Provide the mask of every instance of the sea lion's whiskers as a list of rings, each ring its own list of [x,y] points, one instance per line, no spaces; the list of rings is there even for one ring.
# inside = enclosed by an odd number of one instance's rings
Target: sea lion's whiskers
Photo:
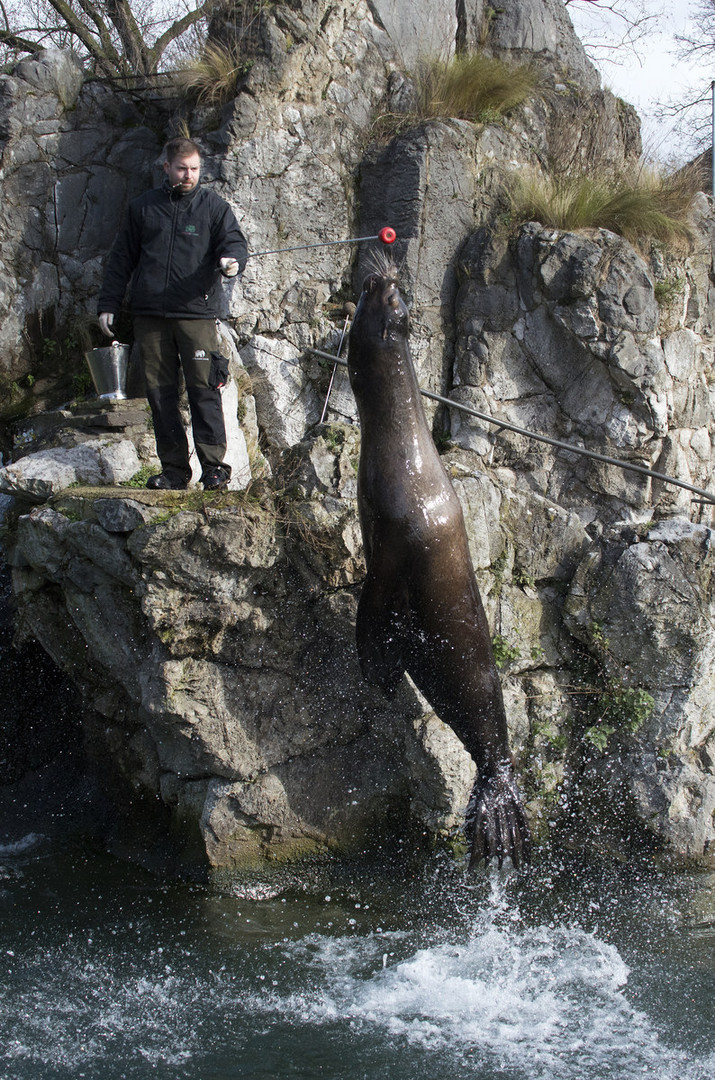
[[[368,272],[384,278],[399,279],[401,271],[401,267],[397,265],[391,254],[383,249],[377,249],[371,251],[367,257],[366,262],[366,268]]]

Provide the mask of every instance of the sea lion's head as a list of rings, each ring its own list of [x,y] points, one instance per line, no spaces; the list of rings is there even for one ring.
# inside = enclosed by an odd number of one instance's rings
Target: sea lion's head
[[[406,338],[409,331],[409,317],[407,308],[400,294],[395,267],[388,267],[387,272],[371,273],[365,278],[354,319],[352,336],[363,336],[373,341],[379,340],[386,343],[399,338]]]
[[[409,324],[408,309],[399,291],[397,269],[394,265],[384,262],[375,265],[364,281],[362,291],[353,319],[349,341],[348,366],[350,381],[357,402],[362,424],[366,409],[375,410],[377,401],[389,409],[389,401],[419,398],[408,342]]]

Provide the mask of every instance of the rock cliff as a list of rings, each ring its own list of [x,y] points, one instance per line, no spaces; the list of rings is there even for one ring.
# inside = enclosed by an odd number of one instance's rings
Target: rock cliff
[[[90,308],[115,223],[105,212],[148,184],[164,137],[181,114],[206,150],[206,178],[236,207],[253,251],[375,234],[385,223],[395,226],[401,283],[411,306],[413,351],[422,385],[484,414],[708,488],[712,480],[712,223],[706,198],[697,203],[696,240],[689,254],[640,253],[611,232],[561,233],[530,223],[510,232],[494,227],[504,176],[525,166],[550,170],[635,161],[640,151],[637,118],[600,85],[558,1],[510,0],[489,16],[486,4],[347,0],[328,5],[317,1],[265,10],[256,58],[235,99],[220,109],[183,107],[169,96],[129,95],[83,81],[69,56],[48,52],[1,78],[3,154],[2,256],[7,272],[1,355],[9,378],[20,382],[38,361],[29,344]],[[330,369],[312,349],[335,352],[344,322],[343,302],[353,298],[373,253],[335,246],[251,259],[241,284],[226,295],[234,394],[226,403],[243,463],[235,490],[219,497],[121,488],[153,454],[141,402],[62,407],[17,426],[11,464],[0,472],[0,486],[15,499],[10,552],[19,632],[39,642],[81,690],[86,745],[119,784],[116,799],[137,797],[171,820],[173,841],[185,864],[245,868],[337,849],[365,849],[380,836],[457,835],[474,765],[408,682],[389,704],[360,680],[354,646],[354,614],[363,568],[356,509],[355,466],[360,443],[354,404],[340,368],[321,424]],[[586,834],[604,845],[659,847],[694,860],[708,857],[715,839],[715,713],[710,511],[684,490],[513,434],[468,413],[429,406],[462,505],[503,677],[512,742],[538,840]],[[502,122],[408,121],[414,66],[422,54],[478,43],[496,55],[540,65],[540,92]],[[399,119],[392,138],[378,120]],[[36,199],[21,195],[30,177]]]

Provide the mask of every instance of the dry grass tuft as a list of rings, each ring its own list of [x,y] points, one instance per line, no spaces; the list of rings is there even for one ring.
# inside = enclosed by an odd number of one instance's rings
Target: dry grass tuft
[[[484,122],[497,119],[527,99],[537,87],[539,78],[535,70],[526,65],[512,65],[479,52],[458,54],[447,61],[439,60],[423,61],[414,73],[419,115],[423,118],[445,116]]]
[[[180,88],[200,105],[222,105],[236,95],[238,81],[249,69],[250,63],[244,54],[241,41],[237,40],[226,44],[215,41],[209,41],[205,43],[198,57],[190,61],[184,69],[177,72],[176,77]]]
[[[569,231],[591,228],[606,228],[634,243],[646,238],[674,245],[688,244],[692,239],[693,233],[690,215],[694,195],[698,189],[696,177],[685,170],[666,175],[642,169],[635,177],[568,175],[552,178],[539,174],[520,174],[514,178],[509,191],[512,219],[521,222],[532,220],[549,227]]]
[[[539,75],[533,68],[524,65],[518,66],[476,52],[458,54],[447,61],[438,58],[424,59],[419,62],[412,74],[413,95],[410,108],[406,111],[383,113],[374,120],[370,136],[379,144],[383,145],[425,119],[438,118],[459,118],[482,124],[496,123],[511,110],[529,98],[539,87]]]

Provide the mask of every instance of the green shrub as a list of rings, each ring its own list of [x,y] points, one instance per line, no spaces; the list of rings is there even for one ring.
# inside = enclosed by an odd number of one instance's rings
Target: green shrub
[[[521,654],[518,646],[510,644],[508,640],[500,634],[495,634],[492,640],[492,646],[495,663],[498,669],[503,669],[506,665],[519,658]]]
[[[72,384],[74,397],[79,400],[83,399],[89,395],[94,389],[94,385],[89,371],[84,370],[72,375]]]
[[[142,488],[146,487],[146,483],[150,475],[156,472],[155,468],[145,464],[127,481],[121,481],[119,486],[135,488]]]
[[[644,689],[627,687],[616,680],[611,680],[605,689],[596,696],[591,704],[591,710],[596,713],[595,722],[584,731],[583,740],[600,750],[606,750],[611,735],[620,732],[636,734],[651,715],[655,705],[652,695]]]
[[[656,281],[654,284],[654,293],[656,301],[663,306],[668,306],[673,304],[680,299],[683,289],[683,280],[680,274],[677,274],[672,278]]]

